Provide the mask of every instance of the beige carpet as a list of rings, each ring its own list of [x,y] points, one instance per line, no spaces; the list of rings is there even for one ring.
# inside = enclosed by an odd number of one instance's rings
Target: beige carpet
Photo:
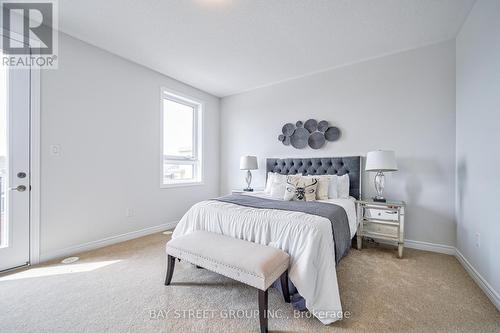
[[[74,264],[62,265],[57,262],[6,275],[0,276],[0,332],[259,332],[258,319],[238,318],[252,315],[257,308],[257,295],[255,290],[205,270],[183,263],[177,264],[172,286],[163,286],[165,267],[164,245],[169,236],[157,234],[81,254],[81,260]],[[415,250],[406,250],[404,259],[397,259],[393,248],[370,248],[359,251],[353,249],[337,268],[343,308],[353,313],[350,318],[325,327],[315,318],[295,318],[291,305],[285,303],[275,289],[270,291],[269,306],[280,318],[269,318],[270,331],[296,332],[500,332],[500,313],[467,274],[454,257]],[[212,310],[197,313],[193,310]],[[151,310],[157,318],[151,319]]]

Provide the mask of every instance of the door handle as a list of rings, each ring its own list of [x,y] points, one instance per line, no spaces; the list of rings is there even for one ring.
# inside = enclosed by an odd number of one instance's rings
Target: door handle
[[[27,189],[25,185],[20,185],[16,187],[12,187],[8,189],[14,191],[23,192],[27,190],[25,189]]]

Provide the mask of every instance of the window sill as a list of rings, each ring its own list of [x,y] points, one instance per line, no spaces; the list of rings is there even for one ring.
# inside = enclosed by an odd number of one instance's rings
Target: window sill
[[[204,185],[204,182],[202,181],[198,181],[200,182],[182,182],[166,184],[160,184],[160,188],[164,189],[171,188],[186,187],[199,186]]]

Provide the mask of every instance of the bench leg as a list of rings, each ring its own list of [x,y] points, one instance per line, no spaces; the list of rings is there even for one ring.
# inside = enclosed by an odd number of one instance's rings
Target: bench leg
[[[261,333],[267,333],[268,331],[268,320],[267,316],[268,306],[268,290],[263,291],[259,289],[258,291],[259,309],[260,329]]]
[[[281,275],[280,279],[282,292],[283,294],[284,300],[286,303],[290,303],[290,298],[288,280],[288,270],[287,270]]]
[[[165,285],[169,285],[171,281],[173,275],[175,264],[175,260],[176,258],[170,255],[168,255],[167,264],[167,270],[165,282]]]

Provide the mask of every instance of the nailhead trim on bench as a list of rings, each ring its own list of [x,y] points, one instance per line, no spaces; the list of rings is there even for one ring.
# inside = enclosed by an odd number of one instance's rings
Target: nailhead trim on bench
[[[215,260],[192,252],[177,248],[169,245],[169,247],[178,251],[182,253],[184,252],[189,254],[193,256],[199,257],[208,261],[210,261],[216,264],[219,264],[226,267],[234,269],[247,274],[252,275],[258,278],[262,278],[263,279],[264,277],[257,275],[252,272],[249,272],[241,269],[241,268],[226,264]]]

